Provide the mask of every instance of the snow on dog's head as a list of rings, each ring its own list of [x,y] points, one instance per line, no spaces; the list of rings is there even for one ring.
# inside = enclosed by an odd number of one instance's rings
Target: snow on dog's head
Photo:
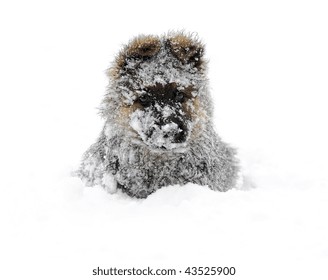
[[[201,132],[204,125],[211,117],[211,103],[208,96],[206,72],[206,62],[203,58],[204,46],[195,36],[185,34],[181,33],[170,33],[161,37],[153,36],[140,36],[134,39],[122,49],[108,72],[110,80],[110,84],[100,112],[112,125],[116,125],[118,134],[123,129],[125,133],[154,149],[165,149],[169,150],[177,148],[185,147],[190,139],[194,139]]]

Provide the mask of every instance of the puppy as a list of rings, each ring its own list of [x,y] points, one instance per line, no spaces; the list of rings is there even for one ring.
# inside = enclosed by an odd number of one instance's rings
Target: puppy
[[[81,179],[89,186],[100,185],[115,193],[116,187],[129,195],[138,198],[145,198],[159,188],[170,185],[183,185],[189,182],[207,186],[213,190],[226,191],[235,185],[239,168],[235,150],[222,141],[213,129],[212,116],[212,103],[210,97],[206,72],[207,64],[203,57],[204,53],[204,45],[194,36],[180,32],[164,35],[160,37],[143,35],[135,38],[121,50],[108,72],[110,82],[104,99],[101,105],[100,112],[105,121],[104,127],[97,141],[85,153],[78,173]]]

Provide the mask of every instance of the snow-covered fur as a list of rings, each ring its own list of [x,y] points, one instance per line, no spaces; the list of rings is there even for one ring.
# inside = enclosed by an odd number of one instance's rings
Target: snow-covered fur
[[[139,198],[144,198],[163,186],[185,184],[189,182],[208,186],[214,190],[225,191],[235,186],[238,170],[238,162],[235,156],[235,150],[222,141],[213,129],[212,118],[212,103],[210,98],[206,73],[207,64],[203,57],[204,45],[194,36],[182,33],[170,33],[163,36],[138,36],[122,49],[108,72],[110,81],[107,92],[100,108],[101,114],[105,121],[104,127],[97,141],[86,151],[78,174],[89,186],[100,185],[113,192],[118,188],[130,195]]]

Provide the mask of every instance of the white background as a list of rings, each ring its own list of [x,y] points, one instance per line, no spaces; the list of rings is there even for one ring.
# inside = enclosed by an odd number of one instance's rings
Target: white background
[[[327,133],[328,55],[328,11],[326,1],[144,1],[1,1],[0,5],[0,115],[1,129],[0,162],[1,168],[0,235],[1,279],[125,279],[124,277],[92,276],[92,269],[98,267],[151,267],[184,269],[189,266],[236,266],[237,274],[227,279],[327,279],[328,247]],[[104,72],[122,45],[137,34],[158,34],[181,29],[197,33],[207,46],[206,55],[209,60],[209,75],[215,107],[215,124],[221,137],[238,148],[246,183],[241,189],[219,194],[197,185],[175,186],[161,189],[146,200],[131,199],[119,194],[111,195],[99,188],[84,188],[81,182],[70,175],[78,166],[82,154],[97,137],[103,122],[97,114],[97,108],[105,91],[107,80]],[[171,279],[191,279],[196,277],[180,275]]]

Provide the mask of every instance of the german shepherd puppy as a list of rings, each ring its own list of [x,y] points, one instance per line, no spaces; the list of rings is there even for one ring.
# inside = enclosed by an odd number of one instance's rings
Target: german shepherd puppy
[[[235,150],[222,141],[213,129],[212,116],[212,104],[209,91],[206,69],[208,64],[204,59],[204,45],[193,35],[178,32],[166,34],[160,37],[148,35],[138,36],[123,48],[108,71],[109,85],[100,109],[101,114],[105,121],[104,127],[97,141],[85,153],[78,174],[88,186],[100,185],[113,192],[118,188],[129,195],[138,198],[145,198],[159,188],[170,185],[183,185],[189,182],[207,186],[214,190],[226,191],[235,185],[239,169]]]

